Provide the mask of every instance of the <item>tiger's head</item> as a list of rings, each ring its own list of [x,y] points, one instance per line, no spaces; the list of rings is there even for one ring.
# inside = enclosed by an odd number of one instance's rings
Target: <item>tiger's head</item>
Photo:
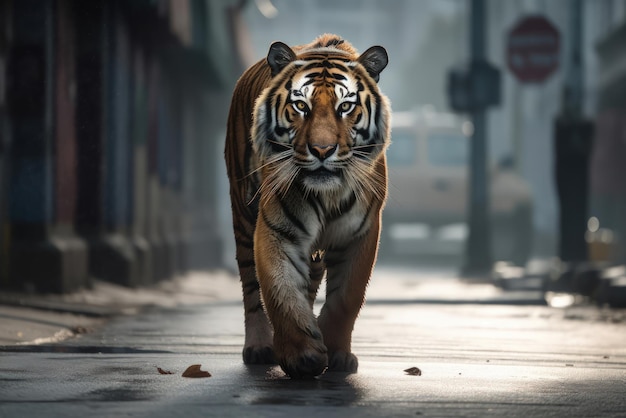
[[[263,187],[270,193],[284,193],[293,185],[301,186],[306,193],[333,193],[348,187],[355,191],[371,190],[380,196],[386,180],[375,168],[389,143],[390,131],[390,107],[388,99],[378,90],[379,75],[389,61],[384,47],[373,46],[359,56],[352,46],[336,36],[324,35],[311,44],[293,49],[281,42],[271,44],[267,58],[272,77],[267,87],[256,101],[253,115],[252,138],[254,148],[264,173]]]

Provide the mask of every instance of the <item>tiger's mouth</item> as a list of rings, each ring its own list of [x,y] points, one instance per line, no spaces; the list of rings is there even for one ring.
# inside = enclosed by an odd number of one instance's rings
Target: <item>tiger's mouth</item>
[[[324,167],[320,167],[314,170],[303,170],[301,173],[302,179],[302,183],[306,186],[312,189],[331,189],[339,186],[342,182],[343,175],[342,170],[330,170]]]
[[[330,170],[322,166],[314,170],[311,170],[305,173],[306,176],[308,176],[321,179],[335,177],[341,177],[341,171],[339,170]]]

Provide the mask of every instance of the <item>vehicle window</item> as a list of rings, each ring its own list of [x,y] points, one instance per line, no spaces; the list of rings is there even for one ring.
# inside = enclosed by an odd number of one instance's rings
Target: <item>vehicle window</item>
[[[441,166],[458,167],[468,165],[469,149],[469,139],[461,134],[453,134],[433,133],[428,136],[428,160],[432,165]]]
[[[417,140],[414,132],[405,130],[394,130],[392,133],[392,143],[387,152],[387,157],[389,165],[396,166],[411,165],[416,163],[416,154]]]

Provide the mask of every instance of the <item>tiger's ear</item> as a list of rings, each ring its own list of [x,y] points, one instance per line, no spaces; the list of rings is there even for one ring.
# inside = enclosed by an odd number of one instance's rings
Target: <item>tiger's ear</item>
[[[387,66],[388,62],[388,56],[386,50],[381,46],[375,46],[371,47],[358,57],[358,62],[362,64],[372,78],[377,82],[379,81],[379,76],[383,69]]]
[[[289,46],[281,42],[274,42],[270,47],[267,58],[267,62],[271,69],[271,73],[272,77],[276,76],[279,72],[291,62],[295,60],[296,56]]]

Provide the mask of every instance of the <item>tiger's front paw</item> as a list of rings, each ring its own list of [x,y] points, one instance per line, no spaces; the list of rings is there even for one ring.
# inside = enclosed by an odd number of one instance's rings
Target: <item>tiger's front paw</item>
[[[329,365],[328,370],[330,371],[352,373],[356,373],[358,369],[358,358],[353,354],[349,352],[341,351],[336,351],[329,354]]]
[[[274,345],[276,352],[278,362],[285,373],[294,379],[312,378],[321,374],[325,371],[328,366],[328,358],[326,346],[322,342],[321,333],[318,338],[306,338],[299,341],[295,340],[284,339],[280,342],[275,340]]]
[[[305,379],[314,377],[322,374],[328,368],[328,357],[326,351],[310,350],[305,350],[291,356],[285,356],[279,359],[279,363],[284,372],[293,379]]]

